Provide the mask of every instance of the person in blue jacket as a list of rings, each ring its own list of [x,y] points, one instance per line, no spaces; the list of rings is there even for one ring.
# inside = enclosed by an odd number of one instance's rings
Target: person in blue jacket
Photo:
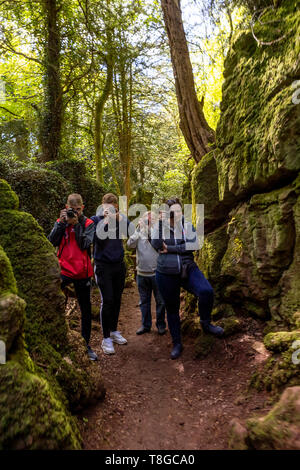
[[[184,218],[182,214],[182,206],[179,198],[172,198],[166,201],[166,208],[169,208],[169,217],[167,212],[161,211],[161,216],[159,221],[153,229],[151,239],[151,244],[159,253],[156,272],[156,279],[158,287],[166,307],[168,324],[173,343],[173,348],[171,354],[172,359],[178,358],[183,350],[181,338],[180,318],[179,314],[180,304],[180,287],[195,295],[198,300],[198,310],[202,327],[205,332],[218,336],[222,336],[224,332],[222,328],[211,323],[211,312],[213,307],[214,295],[213,288],[198,267],[194,260],[193,251],[199,249],[199,244],[195,228],[190,222],[184,223]]]

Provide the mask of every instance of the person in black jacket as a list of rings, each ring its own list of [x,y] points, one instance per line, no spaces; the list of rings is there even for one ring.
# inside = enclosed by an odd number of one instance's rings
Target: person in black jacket
[[[124,261],[124,251],[122,237],[127,238],[134,232],[135,228],[129,221],[125,215],[120,213],[118,207],[118,199],[114,194],[110,193],[103,196],[101,209],[98,215],[91,217],[96,226],[96,232],[94,242],[94,264],[95,278],[100,291],[101,298],[100,317],[103,333],[102,349],[105,354],[114,354],[115,352],[113,343],[122,344],[126,344],[127,341],[117,329],[121,303],[121,298],[125,283],[126,267]]]
[[[193,251],[199,249],[199,244],[195,229],[191,223],[184,224],[181,204],[178,198],[173,198],[166,201],[166,204],[169,209],[169,218],[166,212],[161,212],[161,219],[155,227],[152,233],[151,241],[152,245],[159,253],[156,272],[156,279],[158,286],[166,307],[168,323],[173,343],[173,347],[170,358],[175,359],[179,357],[183,349],[181,340],[180,319],[179,315],[180,301],[180,287],[195,295],[198,299],[198,310],[202,327],[205,332],[218,336],[222,336],[224,332],[223,328],[211,324],[211,312],[213,307],[214,293],[210,284],[198,267],[194,260]]]

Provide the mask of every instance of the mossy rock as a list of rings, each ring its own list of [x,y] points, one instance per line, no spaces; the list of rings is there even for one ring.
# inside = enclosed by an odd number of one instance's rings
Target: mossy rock
[[[11,264],[9,260],[2,247],[0,245],[0,296],[5,294],[6,293],[11,292],[15,294],[17,293],[17,291],[16,280],[15,280]]]
[[[0,179],[0,210],[11,209],[17,209],[19,205],[19,201],[17,195],[13,192],[12,192],[10,187],[6,180]]]
[[[267,349],[274,352],[280,352],[288,350],[292,345],[293,341],[300,340],[300,330],[296,331],[283,331],[275,332],[267,334],[264,338],[264,344]]]
[[[206,233],[210,232],[224,220],[230,209],[234,206],[235,198],[226,193],[226,199],[220,200],[218,184],[218,174],[215,155],[215,151],[208,152],[195,167],[192,173],[192,200],[193,204],[204,204],[204,232]]]
[[[242,327],[240,320],[237,317],[231,316],[230,317],[219,320],[216,324],[224,329],[224,333],[223,336],[226,337],[232,335],[241,331]]]
[[[249,386],[260,390],[264,389],[276,393],[282,391],[285,386],[300,385],[299,364],[293,362],[293,357],[296,351],[292,344],[290,347],[280,353],[275,353],[268,359],[263,368],[255,373],[252,378]]]
[[[261,192],[272,189],[275,184],[291,181],[297,174],[300,168],[299,141],[296,137],[300,122],[300,108],[292,102],[293,89],[291,84],[298,79],[300,66],[298,59],[300,47],[299,35],[300,19],[299,8],[296,8],[296,2],[285,0],[278,9],[269,9],[264,12],[260,22],[255,22],[255,35],[267,42],[276,40],[280,35],[285,37],[271,47],[259,47],[250,31],[237,32],[225,61],[224,82],[222,91],[221,115],[216,132],[217,138],[216,161],[218,172],[219,200],[225,200],[229,197],[235,196],[236,203],[257,191]]]
[[[18,290],[18,295],[26,301],[25,340],[30,354],[35,364],[38,374],[48,381],[57,398],[67,407],[77,409],[90,403],[94,403],[96,399],[101,399],[104,395],[104,388],[100,368],[94,368],[89,360],[81,337],[75,338],[71,341],[66,322],[64,309],[65,299],[60,287],[60,267],[53,247],[46,238],[41,228],[36,221],[30,214],[13,210],[1,210],[0,215],[0,243],[9,259],[17,282]],[[66,362],[64,358],[72,355],[71,363]],[[86,362],[81,358],[86,355]]]
[[[247,435],[245,440],[248,448],[258,450],[300,450],[299,430],[300,424],[300,387],[288,387],[283,393],[279,401],[265,417],[248,419],[246,423],[247,431]]]
[[[16,339],[22,335],[25,318],[25,303],[23,299],[14,294],[8,294],[0,296],[0,339],[5,342],[6,348],[6,352],[8,353],[12,347]]]
[[[213,308],[211,315],[212,315],[212,317],[213,321],[218,320],[224,317],[226,318],[235,316],[235,311],[231,304],[220,304]]]
[[[216,340],[212,335],[201,333],[196,339],[194,343],[194,349],[195,357],[198,358],[203,358],[207,356],[212,350]]]
[[[26,450],[42,449],[53,450],[65,449],[81,449],[81,439],[77,427],[75,419],[66,413],[64,406],[60,403],[52,392],[46,380],[28,372],[17,362],[11,361],[0,367],[0,449],[5,450],[13,449]]]

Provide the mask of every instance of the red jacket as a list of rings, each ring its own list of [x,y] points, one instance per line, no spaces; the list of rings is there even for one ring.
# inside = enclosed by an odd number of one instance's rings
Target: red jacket
[[[48,238],[54,246],[58,246],[58,254],[57,254],[61,268],[61,274],[70,278],[77,279],[81,279],[91,277],[93,274],[93,270],[89,253],[89,249],[94,237],[95,227],[93,221],[83,216],[81,216],[78,224],[74,225],[63,223],[57,220]]]

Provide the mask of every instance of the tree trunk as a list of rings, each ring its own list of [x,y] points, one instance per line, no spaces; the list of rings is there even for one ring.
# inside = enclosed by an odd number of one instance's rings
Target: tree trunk
[[[63,110],[62,89],[60,71],[60,60],[61,42],[59,20],[59,8],[57,0],[43,0],[43,5],[47,32],[45,48],[45,100],[40,133],[40,140],[42,149],[42,160],[46,162],[54,160],[58,158],[61,141],[61,133],[63,118]]]
[[[103,178],[102,149],[103,149],[102,141],[103,139],[102,132],[102,121],[104,106],[111,92],[112,87],[113,73],[113,65],[112,58],[108,56],[107,61],[107,73],[105,85],[102,93],[98,99],[96,103],[95,116],[95,150],[96,172],[96,178],[98,182],[102,184],[104,183]]]
[[[164,19],[169,41],[178,104],[180,120],[180,127],[186,142],[194,159],[199,162],[204,155],[211,149],[215,141],[215,133],[209,126],[204,116],[203,109],[203,104],[198,101],[196,93],[192,68],[187,43],[183,26],[179,0],[161,0],[161,3]]]

